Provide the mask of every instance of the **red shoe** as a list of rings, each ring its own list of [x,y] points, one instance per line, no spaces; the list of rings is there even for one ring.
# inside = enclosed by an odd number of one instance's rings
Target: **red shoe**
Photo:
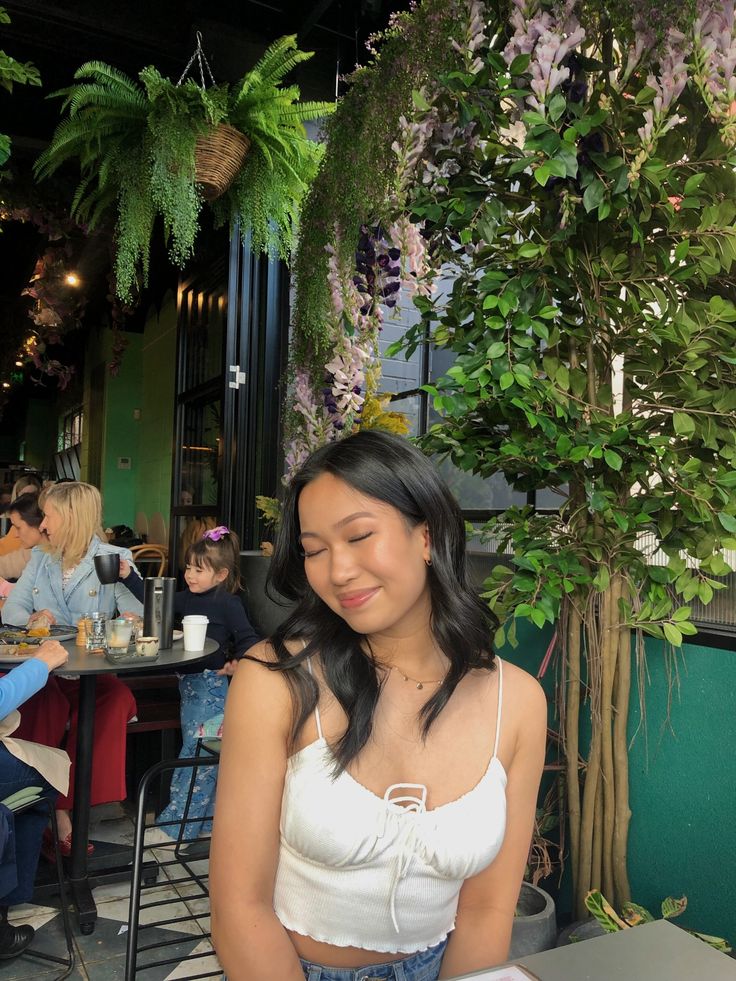
[[[41,853],[46,860],[52,863],[56,862],[54,846],[54,841],[51,829],[46,827],[43,833],[41,849]],[[71,856],[72,838],[71,831],[65,838],[59,840],[59,848],[62,857],[67,858]],[[95,849],[93,844],[90,841],[87,846],[87,856],[93,854]]]

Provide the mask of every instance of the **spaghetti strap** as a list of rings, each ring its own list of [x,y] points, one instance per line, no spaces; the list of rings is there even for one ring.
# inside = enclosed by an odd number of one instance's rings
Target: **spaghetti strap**
[[[315,717],[318,735],[318,737],[321,741],[324,738],[321,723],[320,713],[318,703],[315,707]],[[307,665],[310,675],[313,675],[311,663],[311,658],[307,660]],[[303,641],[304,648],[306,648],[306,642]]]
[[[496,655],[496,659],[498,666],[498,690],[497,717],[495,741],[493,756],[495,759],[497,757],[499,744],[501,724],[502,712],[503,686],[503,676],[502,659]]]

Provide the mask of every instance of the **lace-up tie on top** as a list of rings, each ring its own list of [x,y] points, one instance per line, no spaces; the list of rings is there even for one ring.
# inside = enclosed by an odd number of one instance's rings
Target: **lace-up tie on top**
[[[441,942],[453,928],[460,889],[465,880],[486,868],[494,860],[503,842],[506,819],[506,773],[497,755],[501,728],[503,680],[501,659],[496,658],[499,673],[497,717],[493,754],[484,775],[472,789],[452,802],[427,810],[427,786],[413,783],[391,785],[380,798],[344,770],[334,779],[334,757],[324,737],[318,707],[315,712],[318,739],[289,758],[282,801],[280,853],[274,891],[274,909],[282,925],[295,932],[336,946],[350,946],[389,953],[414,953]]]

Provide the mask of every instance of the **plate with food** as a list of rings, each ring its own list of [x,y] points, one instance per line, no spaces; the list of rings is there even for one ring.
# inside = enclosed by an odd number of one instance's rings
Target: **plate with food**
[[[4,626],[0,627],[0,659],[13,662],[34,656],[35,649],[47,639],[68,640],[76,637],[76,629],[65,625],[54,625],[50,627],[46,626],[23,628]]]

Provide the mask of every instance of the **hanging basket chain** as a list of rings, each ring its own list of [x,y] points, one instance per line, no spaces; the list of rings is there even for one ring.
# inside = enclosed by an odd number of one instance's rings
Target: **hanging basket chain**
[[[177,84],[178,87],[184,82],[196,58],[198,63],[201,80],[201,89],[206,89],[207,85],[204,72],[205,68],[209,77],[209,81],[211,85],[215,84],[214,78],[205,54],[202,47],[202,36],[200,31],[196,31],[196,38],[197,43],[195,49],[186,66]]]
[[[222,122],[197,138],[195,150],[195,168],[197,184],[204,199],[211,201],[223,194],[232,183],[241,168],[246,155],[250,147],[250,141],[247,136],[228,124]],[[202,48],[202,32],[196,31],[196,47],[176,87],[183,83],[190,71],[196,59],[199,69],[202,91],[206,90],[205,69],[209,78],[209,82],[213,87],[215,83],[209,64]]]

